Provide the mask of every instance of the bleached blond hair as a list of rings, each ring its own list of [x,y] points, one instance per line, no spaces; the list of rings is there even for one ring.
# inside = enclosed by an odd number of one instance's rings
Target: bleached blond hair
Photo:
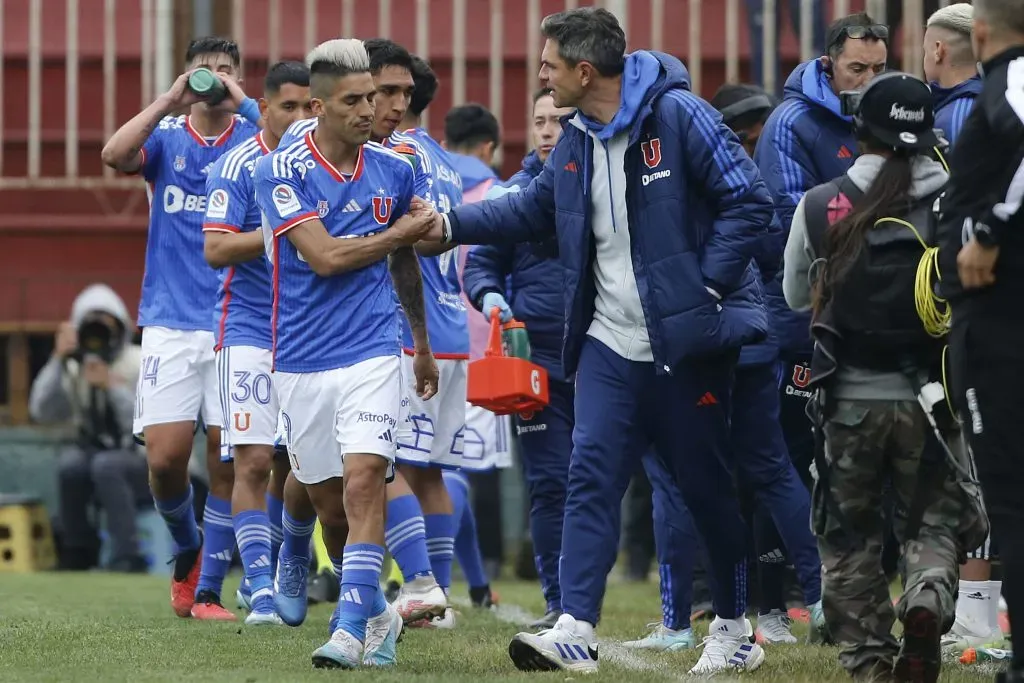
[[[932,14],[927,23],[927,27],[941,27],[968,36],[972,34],[973,26],[974,7],[970,4],[961,2],[941,8]]]
[[[306,58],[306,62],[312,72],[318,71],[341,75],[345,73],[349,73],[369,71],[370,67],[369,57],[361,40],[355,39],[332,39],[318,45],[310,51]]]

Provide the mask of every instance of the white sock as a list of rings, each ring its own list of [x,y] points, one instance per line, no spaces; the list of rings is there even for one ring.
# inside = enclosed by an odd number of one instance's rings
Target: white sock
[[[575,623],[575,631],[576,635],[584,639],[589,644],[593,644],[596,639],[594,625],[587,622],[577,620]]]
[[[989,624],[993,631],[1001,631],[999,620],[1001,589],[1002,581],[988,581],[990,598],[989,615]]]
[[[977,628],[983,628],[990,623],[990,608],[992,601],[989,581],[968,581],[960,580],[959,585],[959,594],[956,607],[957,614],[969,624]]]

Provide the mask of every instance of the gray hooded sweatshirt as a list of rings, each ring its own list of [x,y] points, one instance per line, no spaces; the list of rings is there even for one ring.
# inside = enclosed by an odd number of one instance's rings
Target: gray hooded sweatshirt
[[[783,289],[787,304],[795,311],[810,310],[812,284],[817,275],[817,257],[808,237],[804,199],[800,200],[795,212],[785,251]],[[915,396],[906,377],[897,372],[877,372],[857,368],[839,367],[833,397],[839,399],[862,400],[914,400]],[[910,194],[913,198],[925,197],[939,191],[948,181],[948,175],[940,163],[925,156],[917,156],[912,163],[913,182]],[[863,193],[867,191],[886,161],[885,157],[869,154],[858,157],[846,174]]]
[[[72,305],[71,322],[77,328],[89,312],[102,311],[119,319],[125,327],[125,344],[110,369],[114,382],[106,394],[121,431],[122,443],[111,446],[119,448],[133,448],[132,431],[136,392],[142,350],[131,342],[134,326],[123,300],[106,284],[94,284],[81,291]],[[37,423],[49,423],[70,421],[81,427],[91,394],[89,385],[81,378],[78,362],[72,359],[63,360],[54,356],[50,359],[37,376],[32,386],[29,399],[30,416]]]

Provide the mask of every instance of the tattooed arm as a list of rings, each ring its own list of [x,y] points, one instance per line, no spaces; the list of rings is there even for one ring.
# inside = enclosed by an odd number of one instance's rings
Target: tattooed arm
[[[191,105],[200,99],[186,86],[190,71],[179,76],[168,92],[161,95],[151,104],[117,130],[104,147],[101,153],[102,160],[106,165],[126,173],[134,173],[140,170],[146,157],[142,150],[150,136],[157,127],[162,118],[171,112]]]
[[[414,343],[413,367],[416,392],[422,399],[427,400],[434,396],[438,389],[438,368],[431,351],[427,332],[422,278],[417,255],[411,246],[404,246],[392,252],[389,261],[389,268],[395,288],[409,324]]]
[[[427,333],[422,275],[417,257],[413,247],[405,246],[392,251],[389,260],[389,269],[393,283],[411,330],[416,353],[430,353],[430,346]]]

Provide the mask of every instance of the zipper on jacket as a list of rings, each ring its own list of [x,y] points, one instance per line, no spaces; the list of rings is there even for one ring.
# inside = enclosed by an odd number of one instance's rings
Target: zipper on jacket
[[[613,233],[617,233],[617,226],[615,212],[614,197],[613,195],[614,191],[610,169],[610,154],[607,141],[601,141],[606,155],[606,169],[609,186],[609,198],[611,214],[611,218],[613,229]]]

